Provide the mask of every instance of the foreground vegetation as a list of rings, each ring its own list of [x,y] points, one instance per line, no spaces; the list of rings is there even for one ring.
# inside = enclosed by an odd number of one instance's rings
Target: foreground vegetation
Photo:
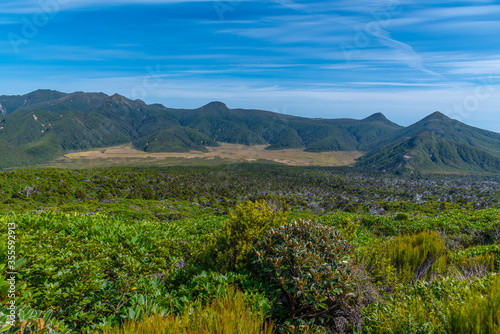
[[[264,165],[239,165],[222,168],[117,169],[73,170],[22,170],[0,174],[0,199],[3,203],[0,219],[0,269],[1,331],[20,333],[27,329],[34,332],[109,333],[500,333],[500,216],[498,179],[456,175],[399,177],[330,168],[305,168]],[[7,259],[9,226],[15,224],[17,261],[16,302],[18,309],[16,325],[10,329],[6,322],[9,289]]]

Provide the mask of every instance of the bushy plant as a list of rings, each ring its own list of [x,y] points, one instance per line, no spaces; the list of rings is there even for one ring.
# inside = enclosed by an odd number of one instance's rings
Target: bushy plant
[[[355,299],[351,290],[351,273],[349,269],[350,256],[353,249],[351,245],[342,235],[332,228],[312,221],[299,220],[290,224],[269,230],[257,243],[255,264],[257,271],[262,279],[270,282],[277,287],[276,303],[279,308],[278,315],[285,319],[293,326],[304,324],[309,327],[316,325],[333,328],[337,325],[335,319],[349,317]]]
[[[360,225],[358,221],[354,221],[350,218],[352,217],[344,216],[338,221],[337,221],[335,225],[339,230],[345,238],[347,240],[351,242],[352,242],[358,237],[359,229]]]
[[[399,212],[395,215],[394,220],[399,221],[404,221],[409,219],[409,215],[407,213],[403,212]]]
[[[227,290],[237,286],[245,291],[245,298],[251,304],[252,308],[261,310],[267,312],[272,308],[269,301],[260,290],[263,290],[258,286],[259,282],[247,274],[243,274],[230,272],[223,274],[215,272],[208,272],[204,271],[199,274],[195,275],[184,283],[171,288],[169,292],[164,292],[167,308],[173,312],[182,312],[185,307],[194,305],[197,303],[207,303],[216,298],[224,296]]]
[[[413,235],[401,235],[388,240],[380,240],[365,247],[358,252],[358,261],[365,263],[368,269],[379,286],[382,291],[390,291],[395,287],[397,283],[414,283],[425,277],[429,277],[432,273],[444,271],[446,268],[446,261],[438,261],[445,252],[445,246],[441,237],[435,232],[427,232],[426,231]]]
[[[465,249],[452,253],[449,257],[451,261],[455,261],[459,263],[463,261],[467,258],[473,258],[481,256],[483,257],[492,258],[493,261],[491,263],[491,259],[488,259],[488,265],[490,265],[490,268],[494,270],[500,270],[500,244],[493,244],[491,245],[483,245],[472,247]]]
[[[193,307],[188,306],[178,315],[170,315],[166,317],[159,315],[148,317],[138,322],[132,321],[127,321],[123,326],[105,329],[102,334],[165,334],[169,333],[176,334],[204,333],[208,334],[231,333],[270,334],[274,332],[272,323],[265,322],[266,313],[261,310],[253,309],[251,304],[248,301],[245,294],[233,288],[230,288],[211,302],[205,305],[200,303]]]
[[[398,236],[390,242],[390,247],[387,248],[387,255],[398,272],[398,276],[405,282],[415,282],[424,277],[432,267],[435,261],[443,255],[445,250],[445,246],[440,236],[435,232],[422,232],[415,235],[408,235]]]
[[[462,281],[450,278],[430,282],[426,281],[419,282],[401,294],[394,295],[384,302],[374,304],[364,309],[363,333],[437,333],[467,334],[472,333],[498,333],[500,329],[500,277],[487,276],[481,279],[474,279]]]
[[[15,221],[17,234],[17,254],[26,260],[25,266],[19,269],[16,304],[30,307],[37,310],[52,310],[51,319],[62,321],[70,328],[83,332],[92,328],[97,328],[106,323],[116,324],[123,318],[134,319],[170,308],[172,299],[167,293],[166,287],[176,290],[170,285],[182,280],[191,267],[190,260],[191,248],[199,248],[207,234],[221,226],[221,219],[199,217],[196,221],[190,220],[179,222],[136,222],[114,216],[48,213],[28,214],[16,216],[0,216],[0,236],[6,241],[7,224]],[[0,266],[0,291],[4,290],[4,267]],[[0,242],[0,260],[4,259],[5,248]]]
[[[16,296],[15,300],[16,304],[15,312],[11,314],[11,305],[10,303],[13,293],[11,285],[9,272],[16,272],[21,271],[26,262],[26,258],[19,258],[13,261],[12,267],[7,265],[9,257],[8,258],[7,246],[3,240],[0,240],[0,333],[58,333],[69,332],[62,321],[60,322],[53,318],[51,310],[44,312],[34,309],[25,305],[30,302],[34,294],[33,290],[20,280],[21,275],[16,275],[17,282],[15,283],[14,290]]]
[[[472,247],[454,252],[448,255],[446,259],[450,273],[457,275],[460,277],[474,277],[472,276],[480,277],[490,272],[500,270],[500,245],[493,245],[483,245]]]
[[[0,332],[7,334],[21,333],[40,334],[44,333],[51,334],[66,334],[72,332],[67,328],[65,327],[64,323],[56,320],[51,317],[53,312],[49,311],[44,312],[32,309],[28,306],[16,311],[16,319],[13,324],[6,314],[9,314],[8,310],[4,310],[0,305]]]
[[[450,307],[448,314],[447,329],[449,333],[465,334],[470,333],[480,333],[491,334],[500,332],[500,276],[497,276],[491,283],[488,289],[483,293],[472,291],[465,296],[463,303],[459,303],[456,307]]]
[[[288,222],[288,211],[289,207],[282,201],[276,200],[272,201],[258,200],[254,202],[248,201],[237,206],[235,212],[230,215],[230,219],[225,223],[220,233],[216,235],[212,242],[208,247],[208,252],[214,254],[216,266],[219,270],[228,271],[232,271],[241,270],[248,267],[253,253],[254,244],[263,234],[267,230],[271,228],[283,225]]]

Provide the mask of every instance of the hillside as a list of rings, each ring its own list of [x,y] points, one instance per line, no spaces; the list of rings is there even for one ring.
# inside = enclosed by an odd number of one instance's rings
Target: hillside
[[[135,148],[151,152],[186,152],[192,150],[205,152],[209,146],[216,146],[218,142],[248,145],[267,145],[268,150],[301,148],[309,152],[348,151],[363,151],[373,140],[391,135],[402,128],[389,121],[382,114],[376,114],[363,120],[343,119],[334,120],[312,119],[281,114],[260,110],[230,109],[222,102],[213,102],[193,110],[167,108],[159,104],[149,105],[140,100],[131,100],[117,94],[111,96],[101,93],[86,93],[78,92],[69,94],[48,90],[39,90],[22,96],[0,96],[0,102],[5,112],[0,118],[4,125],[0,130],[0,138],[18,147],[28,153],[35,162],[46,162],[58,157],[64,152],[112,146],[132,142]]]
[[[500,153],[500,134],[472,127],[447,117],[437,111],[409,127],[402,127],[390,121],[380,112],[360,120],[350,119],[324,119],[300,117],[253,109],[231,109],[221,102],[212,102],[197,109],[172,109],[159,104],[149,105],[140,100],[131,100],[118,94],[110,96],[102,93],[64,93],[51,90],[38,90],[22,96],[0,96],[0,139],[16,149],[20,158],[4,163],[0,161],[0,165],[25,165],[29,163],[45,163],[57,158],[68,152],[123,145],[131,143],[135,149],[150,153],[171,152],[208,151],[207,147],[215,147],[222,143],[246,145],[265,145],[267,150],[299,149],[308,152],[370,152],[357,163],[360,167],[399,171],[408,169],[423,171],[499,171],[496,160]],[[410,161],[401,160],[407,151],[412,151]]]
[[[349,318],[362,331],[374,334],[405,333],[401,328],[417,328],[409,333],[499,333],[478,326],[484,322],[500,327],[500,248],[498,232],[500,228],[500,176],[424,175],[417,178],[361,171],[350,168],[296,167],[272,164],[260,165],[242,163],[226,168],[203,166],[183,166],[156,168],[137,168],[27,169],[0,173],[0,237],[7,241],[15,226],[16,250],[20,257],[16,281],[24,291],[15,298],[16,305],[22,305],[16,329],[5,333],[21,333],[25,323],[35,329],[44,317],[50,330],[44,333],[146,334],[175,333],[230,334],[313,333],[303,330],[282,332],[258,330],[266,318],[278,327],[292,307],[287,301],[286,289],[315,289],[309,298],[305,293],[295,294],[297,302],[310,308],[303,318],[330,316],[331,321],[315,333],[337,333],[334,320],[338,313],[324,310],[343,298],[342,307],[360,312]],[[236,309],[233,296],[209,313],[199,301],[211,306],[226,291],[237,287],[252,302],[246,310]],[[280,312],[269,312],[252,327],[243,328],[240,323],[263,308]],[[159,314],[157,320],[147,321],[133,313],[147,308]],[[221,314],[204,326],[191,320],[201,314]],[[450,319],[456,322],[453,328],[470,321],[470,329],[458,331],[441,331],[451,327]],[[469,316],[472,304],[475,313],[466,320],[445,316],[454,313]],[[346,282],[355,286],[350,297],[341,292]],[[95,307],[111,301],[122,308]],[[7,271],[4,267],[0,280],[7,285]],[[100,329],[102,319],[115,330]],[[487,314],[489,322],[478,320],[476,314]],[[391,268],[391,284],[387,285],[386,269]],[[239,264],[230,273],[227,269],[235,260]],[[436,266],[428,266],[430,257],[435,259]],[[246,255],[234,260],[234,253]],[[158,327],[170,318],[168,326]],[[227,322],[238,325],[228,329]],[[206,261],[209,255],[217,261]],[[324,301],[325,307],[314,307]],[[278,259],[285,261],[277,268]],[[187,315],[181,318],[175,312]]]
[[[3,140],[0,140],[0,169],[17,166],[24,166],[28,165],[32,163],[32,157],[19,148]]]
[[[473,127],[452,119],[439,112],[435,112],[416,123],[400,130],[389,137],[380,139],[376,144],[376,146],[400,140],[407,137],[412,137],[423,131],[427,131],[435,134],[445,139],[458,143],[465,144],[482,149],[494,154],[500,154],[500,134],[485,130]]]
[[[16,110],[38,104],[39,103],[45,102],[61,98],[69,94],[51,90],[38,90],[24,95],[8,96],[4,95],[0,96],[0,114],[4,115],[12,113]]]
[[[183,125],[195,129],[217,141],[222,142],[250,145],[270,144],[268,149],[303,148],[307,151],[311,152],[364,150],[366,145],[375,138],[385,137],[393,134],[402,128],[382,117],[369,117],[363,120],[345,119],[313,119],[280,114],[261,110],[231,109],[221,102],[212,102],[205,106],[192,110],[181,110],[169,109]]]
[[[458,143],[450,140],[447,140],[429,131],[423,131],[410,138],[406,138],[399,141],[376,149],[368,153],[364,156],[358,159],[357,166],[367,168],[400,173],[419,171],[434,172],[455,172],[460,171],[479,172],[483,171],[496,172],[500,170],[500,158],[490,153],[467,144]]]

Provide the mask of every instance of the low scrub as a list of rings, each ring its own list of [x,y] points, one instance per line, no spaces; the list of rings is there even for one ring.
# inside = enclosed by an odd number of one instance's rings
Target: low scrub
[[[446,262],[439,259],[444,255],[446,250],[445,245],[441,237],[435,232],[428,232],[424,231],[415,235],[401,235],[391,239],[386,240],[380,239],[363,248],[358,253],[358,262],[364,263],[369,271],[372,275],[374,280],[382,291],[392,291],[398,283],[413,284],[422,279],[443,271],[446,269]]]
[[[129,321],[125,322],[123,326],[111,328],[107,328],[101,333],[106,334],[177,334],[204,333],[208,334],[231,333],[266,334],[274,333],[273,325],[265,320],[265,314],[260,310],[252,309],[252,305],[247,300],[245,294],[233,289],[228,289],[224,296],[216,298],[211,302],[205,305],[199,304],[194,307],[187,307],[183,312],[178,315],[172,315],[164,317],[157,315],[146,318],[138,322]]]
[[[410,288],[404,293],[396,295],[385,302],[371,305],[364,310],[364,320],[363,333],[413,333],[458,334],[479,333],[486,334],[500,333],[500,277],[489,276],[482,279],[464,280],[448,279],[430,282],[423,281]]]

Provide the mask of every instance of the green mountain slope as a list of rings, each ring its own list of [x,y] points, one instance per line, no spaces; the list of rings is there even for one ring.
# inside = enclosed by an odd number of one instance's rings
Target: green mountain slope
[[[450,171],[487,172],[496,172],[500,171],[500,158],[488,152],[469,145],[447,140],[429,131],[423,131],[410,138],[406,138],[399,141],[376,149],[358,159],[357,166],[361,167],[400,173],[404,173],[416,171],[423,172],[446,172]]]
[[[5,168],[19,166],[24,166],[29,165],[33,162],[31,156],[19,148],[3,140],[0,140],[0,170]]]
[[[161,130],[151,135],[140,139],[133,143],[135,148],[148,152],[187,152],[191,150],[195,150],[205,152],[207,151],[206,146],[213,147],[218,145],[218,143],[197,131],[190,128],[179,126],[175,126],[165,130]]]
[[[359,166],[398,171],[406,169],[428,171],[438,170],[487,171],[496,170],[496,157],[500,155],[500,134],[475,128],[451,119],[437,112],[406,128],[389,121],[382,113],[376,113],[362,120],[346,119],[314,119],[275,113],[263,110],[231,109],[221,102],[213,102],[196,109],[171,109],[159,104],[149,105],[140,100],[131,100],[117,94],[111,96],[101,93],[65,93],[49,90],[40,90],[21,96],[0,96],[0,140],[22,153],[19,160],[19,164],[47,162],[67,152],[130,143],[136,148],[151,152],[186,152],[190,150],[206,151],[208,146],[214,146],[221,142],[249,145],[267,145],[268,150],[301,149],[311,152],[340,151],[360,151],[371,152],[357,162]],[[401,160],[403,156],[411,156],[406,160]]]
[[[44,139],[43,143],[59,146],[64,151],[106,146],[129,142],[134,142],[138,146],[151,141],[151,136],[161,132],[165,138],[179,131],[164,131],[180,126],[194,130],[198,135],[194,136],[192,131],[184,130],[181,141],[175,141],[170,148],[166,141],[156,149],[163,150],[174,150],[206,149],[199,147],[199,143],[220,142],[235,143],[247,145],[260,145],[267,144],[269,149],[303,148],[307,151],[317,152],[349,150],[365,150],[367,143],[372,143],[374,139],[391,135],[402,128],[389,121],[381,114],[375,114],[364,120],[341,119],[337,120],[311,119],[281,114],[260,110],[230,109],[222,102],[213,102],[194,110],[172,109],[156,104],[150,106],[139,100],[133,101],[117,94],[110,96],[100,93],[86,93],[78,92],[69,94],[52,91],[44,91],[40,90],[23,96],[1,97],[0,101],[4,101],[8,106],[5,118],[6,129],[0,133],[0,138],[17,145],[34,144],[52,131],[48,139]],[[45,160],[52,159],[54,155],[44,155]],[[38,121],[32,119],[36,115]]]
[[[17,111],[3,118],[0,128],[0,138],[23,149],[31,155],[35,162],[47,162],[59,156],[66,151],[88,149],[132,142],[133,128],[116,120],[111,117],[107,117],[97,111],[86,113],[78,113],[74,111],[65,111],[57,113],[40,110],[34,110],[29,112]]]
[[[372,142],[374,138],[385,137],[393,134],[403,128],[381,117],[368,118],[364,120],[343,119],[337,120],[313,119],[280,114],[260,110],[230,109],[221,102],[213,102],[203,107],[193,110],[172,110],[183,126],[191,127],[217,141],[249,145],[270,144],[269,149],[296,148],[305,147],[305,151],[319,152],[323,151],[358,150],[363,150],[367,143]]]
[[[36,103],[31,103],[17,108],[17,110],[27,111],[36,110],[48,110],[52,112],[57,112],[69,110],[73,110],[79,112],[88,112],[100,105],[107,96],[105,93],[90,93],[76,92],[71,94],[66,94],[62,97]]]
[[[391,136],[382,139],[377,142],[376,146],[382,145],[399,140],[406,137],[412,137],[423,131],[429,131],[445,139],[482,149],[494,154],[500,154],[500,134],[485,130],[469,126],[456,120],[451,119],[439,112],[435,112],[420,121],[401,130]]]
[[[21,108],[26,107],[40,103],[49,101],[61,98],[69,94],[51,90],[44,90],[40,89],[40,90],[35,91],[28,94],[15,96],[8,96],[4,95],[0,96],[0,114],[9,114]]]

